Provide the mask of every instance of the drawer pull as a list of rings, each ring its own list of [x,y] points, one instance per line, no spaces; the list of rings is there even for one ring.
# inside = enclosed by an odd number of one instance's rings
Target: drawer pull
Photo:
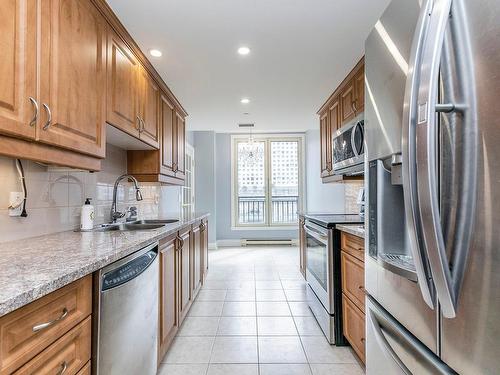
[[[366,291],[364,287],[363,286],[359,286],[358,289],[362,292],[366,294]]]
[[[63,375],[66,371],[68,367],[68,365],[66,361],[65,361],[61,364],[60,368],[61,367],[57,374],[58,375]]]
[[[360,340],[364,345],[365,342],[365,338],[361,338]]]
[[[59,317],[51,321],[44,323],[39,324],[32,327],[32,331],[34,332],[37,332],[47,328],[64,319],[68,316],[69,311],[65,308],[63,308],[62,313]]]

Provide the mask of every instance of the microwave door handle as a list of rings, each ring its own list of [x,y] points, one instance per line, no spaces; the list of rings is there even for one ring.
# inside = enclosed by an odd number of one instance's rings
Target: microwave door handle
[[[437,295],[441,306],[443,316],[447,318],[456,318],[458,298],[465,271],[467,255],[471,244],[476,193],[477,137],[477,125],[475,113],[474,82],[471,67],[472,58],[465,29],[460,29],[463,15],[459,4],[450,0],[437,0],[434,5],[430,18],[428,38],[424,46],[420,75],[421,79],[418,96],[417,151],[418,194],[423,233]],[[438,159],[437,152],[437,112],[460,111],[464,120],[463,125],[466,132],[462,153],[466,152],[467,159],[462,165],[463,179],[457,201],[457,213],[455,225],[455,237],[452,242],[453,248],[450,252],[452,258],[449,262],[445,244],[440,211],[437,172]],[[454,18],[450,31],[458,33],[460,42],[454,44],[460,82],[458,84],[464,96],[466,105],[444,104],[437,104],[441,57],[445,40],[445,33],[451,10]]]
[[[422,238],[418,199],[416,171],[416,145],[415,141],[416,123],[416,108],[419,73],[417,68],[420,64],[423,44],[428,30],[429,18],[428,14],[431,12],[433,0],[426,0],[422,5],[412,44],[405,90],[403,113],[402,144],[402,170],[405,214],[409,237],[410,247],[416,270],[420,291],[425,302],[431,309],[435,309],[435,293],[425,247]]]
[[[355,141],[355,137],[356,131],[359,125],[359,122],[358,122],[352,127],[351,131],[351,135],[350,139],[351,145],[352,150],[356,158],[357,156],[358,158],[359,154],[357,151]]]

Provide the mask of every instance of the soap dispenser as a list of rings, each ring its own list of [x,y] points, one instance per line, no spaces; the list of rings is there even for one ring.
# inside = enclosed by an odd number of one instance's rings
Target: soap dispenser
[[[81,213],[81,220],[80,229],[83,231],[88,231],[93,229],[94,223],[94,208],[90,203],[91,198],[86,198],[84,205],[82,206]]]

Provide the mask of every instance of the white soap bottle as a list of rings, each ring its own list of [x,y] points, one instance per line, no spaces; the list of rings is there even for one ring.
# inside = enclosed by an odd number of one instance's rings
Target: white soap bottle
[[[90,203],[91,198],[86,198],[84,205],[82,206],[81,213],[81,220],[80,229],[83,231],[93,230],[94,220],[94,208]]]

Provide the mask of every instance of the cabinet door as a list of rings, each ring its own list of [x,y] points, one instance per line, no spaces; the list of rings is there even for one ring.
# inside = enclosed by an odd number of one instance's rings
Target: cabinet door
[[[41,112],[38,135],[39,141],[99,157],[105,157],[105,125],[106,24],[101,14],[91,2],[84,0],[41,0],[41,35],[40,90]]]
[[[179,277],[178,281],[179,307],[179,324],[181,324],[189,308],[191,301],[190,265],[191,248],[190,237],[190,230],[180,234],[179,258],[178,267],[178,273]]]
[[[176,116],[174,107],[165,95],[161,95],[160,103],[161,101],[161,162],[160,164],[161,174],[175,177],[174,164],[174,148],[175,140]]]
[[[355,92],[354,103],[354,107],[356,115],[364,111],[364,63],[358,69],[353,79],[354,81]]]
[[[160,91],[158,86],[154,80],[150,76],[145,69],[141,67],[139,71],[140,94],[138,98],[139,102],[140,132],[140,139],[157,149],[159,145],[159,99]]]
[[[202,244],[201,237],[200,226],[194,225],[191,235],[192,237],[192,256],[191,260],[192,266],[192,280],[193,300],[201,286],[202,280],[202,270],[201,261],[202,253],[201,248]]]
[[[352,347],[363,363],[365,363],[365,314],[359,310],[345,294],[342,294],[343,331],[344,335],[351,345]]]
[[[184,180],[185,176],[185,121],[183,117],[178,113],[176,113],[176,173],[176,177]]]
[[[337,130],[341,128],[340,113],[340,102],[339,97],[336,97],[331,103],[329,106],[328,111],[328,117],[331,135],[331,141]]]
[[[330,133],[328,119],[328,110],[320,118],[320,143],[321,165],[321,177],[325,177],[331,175],[331,156]]]
[[[177,282],[176,277],[177,251],[175,242],[176,238],[175,236],[160,243],[160,318],[159,322],[160,326],[159,358],[163,358],[167,350],[179,327],[178,310],[178,305],[176,295]]]
[[[350,79],[341,90],[340,98],[341,102],[341,121],[340,126],[342,126],[351,120],[355,117],[354,105],[355,93],[354,80]]]
[[[36,0],[4,0],[1,5],[0,20],[0,44],[1,48],[0,61],[0,132],[12,135],[35,139],[36,126],[36,82]]]
[[[202,274],[202,279],[204,283],[205,279],[208,269],[208,221],[204,219],[201,224],[200,226],[201,236],[201,248],[202,258],[201,262]]]
[[[107,56],[108,60],[107,79],[107,111],[106,118],[107,122],[124,131],[138,138],[139,138],[139,127],[137,101],[137,70],[140,68],[138,62],[130,50],[115,32],[109,29],[108,38],[108,49]]]

